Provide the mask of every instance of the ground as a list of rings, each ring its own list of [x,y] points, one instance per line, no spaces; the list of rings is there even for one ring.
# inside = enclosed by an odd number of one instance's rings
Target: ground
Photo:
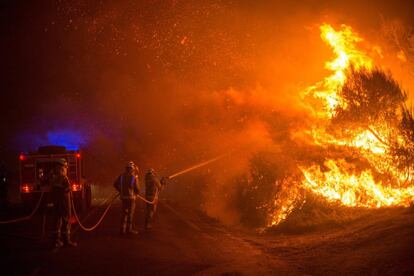
[[[45,230],[42,238],[43,216],[39,214],[29,221],[11,225],[0,225],[3,275],[187,275],[191,274],[206,275],[365,275],[414,275],[414,208],[404,208],[373,211],[344,225],[329,226],[293,234],[274,230],[264,232],[233,226],[226,226],[198,211],[176,202],[162,200],[159,205],[155,219],[154,228],[150,231],[143,231],[143,205],[139,203],[136,219],[140,235],[123,237],[119,235],[120,203],[116,201],[101,225],[94,232],[85,232],[74,225],[73,238],[80,243],[77,248],[64,248],[56,250],[51,247],[50,230],[50,216],[46,216]],[[89,225],[95,222],[104,209],[104,205],[97,204],[90,211],[82,215],[85,224]]]

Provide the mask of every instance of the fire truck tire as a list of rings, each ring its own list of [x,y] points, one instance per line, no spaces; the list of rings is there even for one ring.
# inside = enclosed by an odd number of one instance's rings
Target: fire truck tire
[[[36,203],[36,201],[35,197],[31,194],[30,195],[26,195],[22,196],[22,203],[23,209],[26,213],[27,212],[31,210],[35,207]]]
[[[91,187],[89,184],[86,188],[85,192],[86,208],[90,208],[91,206],[92,198],[92,194]]]
[[[80,213],[86,210],[86,202],[84,197],[80,198],[79,198],[75,200],[74,201],[75,208],[77,213]]]
[[[31,210],[35,207],[35,203],[33,201],[29,200],[24,200],[22,203],[24,213],[25,212],[30,212],[30,210]]]

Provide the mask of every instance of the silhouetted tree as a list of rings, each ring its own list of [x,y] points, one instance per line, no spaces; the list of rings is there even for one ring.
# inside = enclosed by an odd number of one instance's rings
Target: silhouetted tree
[[[414,120],[412,111],[406,107],[407,94],[393,78],[391,75],[377,68],[370,71],[365,69],[359,70],[351,69],[348,73],[346,82],[338,94],[343,100],[342,104],[336,108],[336,113],[332,121],[332,128],[336,130],[340,129],[345,134],[348,129],[350,134],[356,129],[364,129],[368,130],[381,142],[387,146],[398,168],[407,171],[407,176],[414,167]]]
[[[387,125],[388,127],[397,126],[400,120],[401,108],[404,104],[407,98],[407,94],[392,77],[392,76],[379,69],[374,69],[371,71],[364,69],[359,70],[351,69],[348,74],[346,82],[338,94],[343,100],[343,104],[336,108],[336,114],[333,120],[333,124],[349,124],[364,127],[368,127],[372,125]]]

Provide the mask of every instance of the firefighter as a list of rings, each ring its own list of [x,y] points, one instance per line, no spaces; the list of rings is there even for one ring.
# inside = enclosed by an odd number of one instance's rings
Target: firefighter
[[[62,158],[57,164],[56,172],[51,177],[52,194],[52,198],[54,206],[54,220],[56,228],[55,239],[55,247],[58,248],[62,247],[65,244],[71,247],[76,247],[77,243],[72,241],[70,235],[71,222],[70,221],[72,207],[70,198],[71,194],[71,189],[69,180],[67,176],[67,168],[68,168],[66,160]]]
[[[163,177],[160,181],[155,174],[155,170],[151,168],[150,168],[146,174],[145,177],[145,196],[147,200],[152,202],[154,201],[156,196],[161,190],[166,183],[167,178],[169,177]],[[146,229],[151,229],[152,227],[152,222],[154,214],[156,211],[157,206],[157,202],[156,200],[153,204],[147,203],[146,204],[145,228]]]
[[[130,161],[125,168],[125,172],[118,177],[114,184],[115,189],[119,192],[122,202],[122,210],[121,227],[120,231],[121,235],[130,234],[138,234],[138,231],[134,230],[132,221],[135,209],[135,200],[136,196],[139,192],[139,186],[137,174],[138,168],[134,163],[135,162]]]

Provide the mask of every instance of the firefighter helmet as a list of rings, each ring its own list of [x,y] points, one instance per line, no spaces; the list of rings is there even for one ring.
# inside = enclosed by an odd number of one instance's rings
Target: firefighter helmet
[[[129,168],[135,169],[136,167],[135,163],[133,161],[129,161],[126,167]]]
[[[68,166],[67,161],[66,159],[62,158],[57,161],[57,165],[64,167],[67,167]]]

